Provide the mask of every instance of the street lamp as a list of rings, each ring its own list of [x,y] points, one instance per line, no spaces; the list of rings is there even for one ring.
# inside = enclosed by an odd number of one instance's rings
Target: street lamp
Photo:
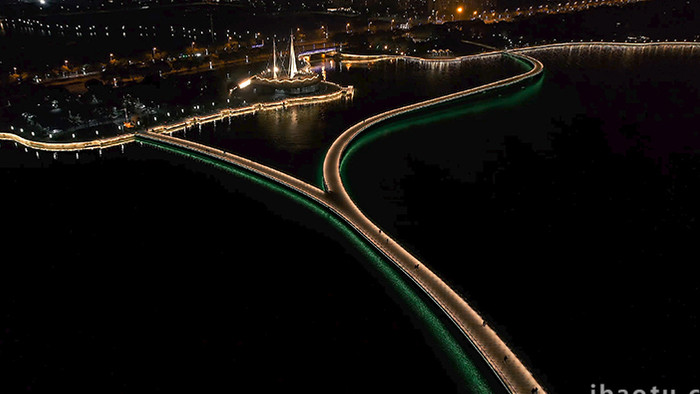
[[[152,60],[154,64],[155,62],[155,53],[157,48],[155,47],[153,47],[152,50]]]

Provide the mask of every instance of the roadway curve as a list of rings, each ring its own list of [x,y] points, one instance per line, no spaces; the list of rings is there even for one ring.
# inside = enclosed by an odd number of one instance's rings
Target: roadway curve
[[[388,111],[365,120],[349,128],[334,141],[325,158],[323,168],[325,191],[282,172],[242,157],[212,147],[160,133],[148,132],[136,134],[137,140],[169,145],[200,153],[239,167],[281,184],[317,202],[333,212],[356,230],[408,276],[444,311],[471,342],[510,392],[521,394],[531,393],[534,388],[538,388],[540,394],[545,392],[520,360],[490,327],[482,324],[483,320],[473,308],[442,280],[400,245],[383,232],[369,219],[365,216],[348,195],[341,178],[339,165],[344,152],[355,137],[371,126],[395,116],[478,93],[514,84],[539,75],[543,69],[542,62],[525,55],[513,55],[533,66],[530,71],[477,87],[439,97]]]
[[[354,228],[398,267],[441,307],[481,354],[509,391],[513,393],[528,394],[538,387],[538,393],[546,392],[519,359],[492,328],[482,325],[483,320],[474,309],[443,281],[365,216],[348,195],[340,175],[340,162],[349,145],[360,134],[368,128],[392,117],[441,103],[517,83],[539,75],[543,70],[542,63],[523,52],[560,47],[596,46],[611,47],[632,47],[666,45],[696,47],[700,44],[691,42],[642,44],[622,43],[566,43],[524,48],[501,52],[527,62],[532,66],[530,71],[477,87],[395,109],[376,115],[350,127],[336,139],[327,153],[323,166],[325,191],[282,172],[236,155],[215,148],[167,135],[157,128],[158,132],[147,131],[135,135],[136,140],[147,141],[176,146],[200,153],[242,168],[283,185],[313,200],[329,209]],[[90,142],[62,144],[43,143],[27,140],[11,133],[0,133],[0,140],[8,139],[36,149],[63,150],[92,149],[114,145],[129,141]],[[493,52],[476,56],[495,55],[499,52]],[[458,61],[469,56],[451,60]],[[122,138],[130,139],[131,135]]]
[[[327,153],[323,166],[324,185],[334,210],[395,264],[435,301],[469,339],[511,393],[532,393],[536,388],[538,393],[546,392],[520,360],[491,327],[483,324],[484,320],[470,305],[441,279],[401,246],[389,237],[377,226],[363,214],[349,196],[344,186],[340,172],[340,164],[344,154],[354,139],[368,128],[392,117],[447,101],[456,99],[516,83],[540,74],[543,70],[543,64],[538,60],[525,54],[525,52],[565,47],[594,47],[598,46],[611,47],[631,47],[671,45],[676,46],[698,46],[698,44],[687,42],[670,44],[666,43],[638,44],[634,43],[588,43],[554,44],[536,47],[521,48],[504,52],[529,62],[533,68],[525,73],[470,89],[388,111],[372,117],[354,125],[341,134],[334,142]],[[459,61],[464,58],[455,58],[450,61]]]
[[[519,359],[490,326],[485,326],[483,318],[460,296],[441,279],[400,245],[391,239],[360,210],[349,196],[344,186],[340,172],[340,164],[344,153],[355,138],[368,128],[392,117],[452,100],[520,82],[538,75],[543,71],[543,64],[536,59],[525,55],[515,56],[532,64],[532,69],[522,74],[473,88],[391,110],[372,117],[354,125],[341,134],[334,142],[327,153],[323,166],[324,184],[329,205],[347,222],[351,225],[425,291],[452,320],[467,337],[488,363],[509,391],[515,393],[531,393],[536,387],[540,393],[546,392]]]
[[[270,110],[297,105],[307,105],[341,98],[342,94],[332,93],[326,96],[317,96],[299,99],[286,100],[239,108],[226,109],[214,114],[186,119],[177,124],[163,125],[155,127],[149,130],[162,133],[171,133],[196,125],[224,119],[228,117],[252,113],[261,110]],[[0,132],[0,141],[5,140],[13,141],[29,148],[46,151],[73,151],[101,149],[124,144],[134,141],[134,132],[118,136],[79,142],[58,142],[38,141],[22,137],[12,132]],[[544,50],[563,48],[586,47],[590,49],[601,47],[605,48],[616,47],[620,48],[661,47],[665,46],[678,47],[688,47],[694,49],[700,47],[700,42],[662,42],[640,43],[608,42],[557,43],[511,49],[504,53],[522,54]],[[344,55],[349,62],[365,63],[398,59],[410,61],[434,63],[457,63],[469,59],[497,56],[505,52],[498,50],[479,54],[439,59],[422,58],[406,55]],[[490,85],[499,84],[503,81],[499,81],[484,86],[488,89]],[[468,91],[455,93],[456,96]],[[339,87],[345,92],[348,88]],[[533,60],[530,56],[521,56]],[[352,94],[351,88],[348,94]]]

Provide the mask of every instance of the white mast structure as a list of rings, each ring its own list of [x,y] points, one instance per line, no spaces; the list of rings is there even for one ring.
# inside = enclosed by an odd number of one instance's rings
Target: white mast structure
[[[277,80],[277,72],[276,59],[277,57],[276,52],[276,48],[274,38],[273,41],[273,79]]]
[[[290,35],[290,46],[289,73],[289,77],[290,79],[294,77],[297,72],[298,72],[296,62],[296,56],[294,50],[293,37],[294,37],[292,32]]]

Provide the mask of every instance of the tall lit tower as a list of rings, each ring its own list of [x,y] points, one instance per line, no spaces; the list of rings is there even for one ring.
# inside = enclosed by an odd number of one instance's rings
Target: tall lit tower
[[[277,72],[276,59],[277,61],[276,45],[273,37],[273,79],[277,79]]]
[[[294,45],[293,40],[294,36],[291,32],[290,36],[289,67],[289,78],[293,78],[297,73],[298,72],[296,62],[296,56],[294,50]]]

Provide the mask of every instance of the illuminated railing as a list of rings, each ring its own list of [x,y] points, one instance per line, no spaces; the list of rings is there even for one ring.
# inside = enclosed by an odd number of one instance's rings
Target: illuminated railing
[[[621,42],[599,41],[583,41],[579,42],[575,42],[553,43],[533,46],[519,47],[508,51],[515,52],[535,51],[573,47],[627,47],[631,48],[654,47],[670,46],[671,47],[682,47],[686,46],[695,48],[700,47],[700,42],[688,41],[668,41],[646,42]]]
[[[410,55],[391,54],[381,55],[362,55],[345,53],[341,54],[341,59],[342,63],[355,64],[372,63],[381,61],[402,60],[423,63],[433,64],[458,63],[471,59],[495,56],[503,52],[502,50],[498,50],[483,53],[466,55],[447,58],[426,58]]]
[[[45,142],[27,139],[16,134],[10,133],[0,133],[0,140],[6,140],[13,141],[27,147],[38,150],[47,151],[74,151],[100,149],[107,148],[132,142],[134,141],[134,133],[120,135],[118,136],[79,142]]]
[[[310,76],[295,77],[294,79],[288,79],[282,78],[276,79],[263,77],[259,75],[256,75],[251,78],[253,80],[257,80],[266,82],[274,84],[295,84],[320,80],[320,75],[316,74]]]
[[[325,81],[324,83],[330,85],[337,90],[330,93],[316,95],[291,98],[272,102],[262,103],[257,103],[244,107],[231,108],[222,110],[216,113],[200,117],[194,117],[178,123],[169,125],[162,125],[151,128],[146,131],[156,133],[169,134],[192,127],[233,117],[254,114],[261,111],[279,110],[297,106],[317,104],[322,103],[339,100],[346,98],[352,98],[354,94],[354,90],[353,86],[344,87],[332,82]]]
[[[267,103],[257,103],[244,107],[230,108],[208,115],[194,117],[172,124],[167,124],[153,127],[147,130],[156,133],[170,134],[196,126],[234,117],[254,114],[259,111],[279,110],[297,106],[310,105],[352,98],[354,94],[353,86],[344,87],[326,80],[324,83],[329,85],[336,89],[331,93],[291,98]],[[28,139],[13,133],[0,133],[0,140],[6,140],[13,141],[26,147],[38,150],[51,151],[75,151],[107,148],[133,142],[135,133],[124,134],[117,136],[78,142],[45,142]]]
[[[426,63],[437,63],[460,62],[465,60],[499,55],[505,53],[520,53],[530,51],[546,50],[567,47],[658,47],[669,46],[673,47],[684,46],[695,48],[700,47],[700,43],[688,41],[662,41],[641,43],[625,42],[590,41],[588,42],[576,42],[554,43],[535,46],[521,47],[508,50],[498,50],[471,55],[461,56],[450,59],[439,59],[423,58],[407,55],[374,55],[342,54],[343,62],[350,63],[367,63],[381,61],[401,59]],[[353,97],[354,90],[352,86],[344,87],[328,81],[323,82],[332,85],[339,90],[326,94],[293,98],[274,102],[253,104],[249,106],[225,109],[216,113],[199,117],[193,117],[174,124],[162,125],[151,128],[149,131],[168,134],[202,124],[233,117],[254,114],[258,111],[275,110],[302,105],[309,105]],[[0,132],[0,140],[10,140],[29,148],[47,151],[72,151],[101,149],[129,143],[134,141],[134,133],[124,134],[118,136],[79,142],[51,142],[31,140],[14,133]]]
[[[324,186],[339,208],[341,216],[346,220],[402,270],[410,278],[444,311],[474,346],[501,380],[508,391],[512,393],[529,393],[537,386],[539,394],[545,392],[520,360],[491,328],[482,325],[483,320],[470,305],[443,281],[400,245],[382,233],[381,229],[363,214],[348,195],[340,175],[340,163],[345,151],[356,137],[371,127],[390,118],[436,105],[444,102],[511,85],[539,75],[543,70],[543,64],[536,59],[525,55],[515,55],[519,60],[528,62],[531,66],[530,70],[524,73],[476,87],[387,111],[364,120],[354,125],[341,134],[333,143],[327,154],[323,164]],[[505,354],[510,361],[506,364],[502,363]]]
[[[700,42],[684,41],[679,41],[635,42],[586,41],[585,41],[579,42],[569,42],[545,44],[533,46],[520,47],[511,49],[495,49],[491,51],[475,54],[461,56],[457,56],[453,58],[425,58],[409,55],[397,55],[393,54],[379,55],[365,55],[344,53],[340,55],[343,63],[354,64],[372,63],[374,62],[396,60],[404,60],[423,63],[431,63],[435,64],[444,63],[457,63],[477,58],[482,58],[496,56],[509,53],[519,53],[527,51],[554,49],[563,47],[582,46],[623,47],[630,47],[663,46],[667,45],[672,46],[683,46],[700,47]]]
[[[302,52],[297,55],[298,58],[302,58],[302,57],[311,55],[316,54],[323,53],[336,52],[338,49],[338,47],[329,47],[327,48],[321,48]]]
[[[245,107],[228,109],[202,117],[196,117],[174,124],[155,127],[135,137],[174,145],[217,158],[249,170],[307,196],[325,206],[348,223],[390,260],[394,263],[438,305],[471,342],[511,393],[525,394],[535,392],[534,387],[539,387],[538,393],[545,393],[527,369],[490,326],[484,325],[481,316],[461,297],[443,281],[401,246],[389,237],[363,214],[348,195],[343,185],[339,169],[341,160],[346,149],[357,136],[372,126],[396,116],[445,102],[514,84],[539,75],[544,70],[541,62],[527,55],[511,55],[527,62],[532,66],[530,70],[521,74],[469,89],[387,111],[364,120],[350,127],[335,140],[328,151],[323,165],[324,191],[291,176],[253,161],[204,145],[164,134],[201,124],[235,116],[298,105],[304,105],[337,99],[352,93],[352,87],[342,88],[330,94],[295,98],[269,103],[260,103]],[[61,144],[30,141],[11,133],[0,133],[0,139],[9,139],[40,149],[45,145],[55,149],[75,150],[76,146],[84,144],[86,149],[109,146],[135,139],[133,134],[93,141]],[[509,55],[532,50],[545,50],[558,47],[592,46],[639,47],[643,46],[686,45],[696,47],[699,43],[683,42],[679,43],[563,43],[467,56],[460,59],[478,56]],[[358,61],[363,56],[357,54]]]
[[[137,138],[173,145],[228,162],[279,183],[314,200],[336,214],[372,244],[400,269],[442,309],[471,342],[511,393],[526,394],[539,385],[528,371],[491,328],[481,324],[483,320],[464,300],[437,276],[397,243],[385,234],[358,209],[343,187],[339,169],[340,160],[345,150],[355,137],[371,126],[395,116],[459,98],[517,83],[540,74],[544,68],[538,60],[524,55],[516,55],[514,56],[531,64],[531,71],[473,88],[391,110],[374,116],[354,125],[341,134],[333,143],[326,156],[323,168],[325,191],[282,172],[225,151],[187,140],[152,132],[140,133]],[[286,100],[285,105],[302,105],[310,100],[314,101],[322,98],[311,96]],[[280,106],[281,102],[251,105],[250,110],[272,109]],[[505,353],[510,360],[505,366],[502,361]],[[545,393],[540,387],[539,393]],[[203,119],[196,119],[195,124]],[[420,264],[421,270],[415,269]]]

